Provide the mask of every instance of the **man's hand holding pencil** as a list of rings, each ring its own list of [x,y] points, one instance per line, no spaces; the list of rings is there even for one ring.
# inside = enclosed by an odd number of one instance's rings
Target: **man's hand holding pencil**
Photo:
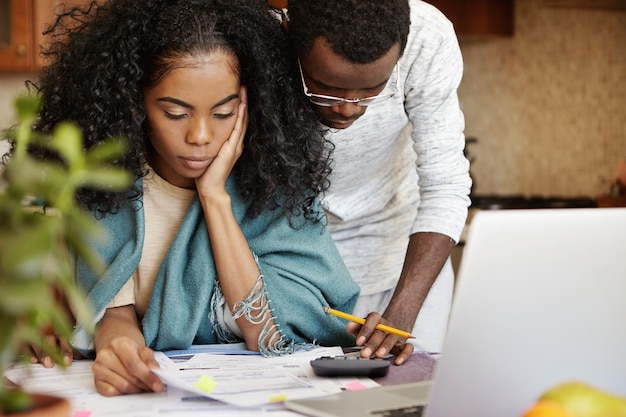
[[[324,306],[323,308],[326,313],[348,320],[347,329],[350,333],[355,334],[357,338],[356,343],[359,346],[363,346],[360,356],[364,358],[369,358],[375,355],[377,358],[384,358],[390,353],[396,355],[394,362],[395,365],[402,365],[407,361],[414,350],[414,346],[410,343],[406,343],[406,339],[415,337],[408,332],[397,328],[386,322],[381,315],[375,312],[368,314],[367,318],[362,318]]]

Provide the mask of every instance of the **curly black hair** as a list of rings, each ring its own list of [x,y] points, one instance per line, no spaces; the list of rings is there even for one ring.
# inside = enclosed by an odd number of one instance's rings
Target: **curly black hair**
[[[378,60],[396,44],[400,44],[400,54],[404,51],[409,31],[410,21],[410,9],[408,0],[288,0],[288,26],[290,35],[301,59],[308,56],[317,38],[321,37],[326,38],[335,53],[356,64],[366,64]]]
[[[53,41],[44,53],[51,63],[42,74],[36,84],[43,99],[43,107],[36,129],[48,134],[59,121],[70,120],[82,127],[87,149],[111,137],[127,138],[131,150],[116,164],[127,169],[137,178],[147,175],[145,165],[151,148],[147,135],[143,88],[152,85],[176,66],[175,58],[194,56],[218,44],[238,57],[241,83],[247,87],[248,95],[249,122],[244,143],[244,150],[234,169],[243,196],[253,199],[252,207],[257,215],[260,210],[280,207],[292,218],[303,213],[315,221],[311,207],[314,197],[328,189],[332,146],[324,137],[318,114],[302,93],[295,57],[286,33],[275,18],[270,15],[268,2],[260,0],[109,0],[99,4],[94,1],[88,7],[67,9],[46,32]],[[82,205],[103,215],[116,212],[123,199],[140,197],[141,189],[120,193],[81,189],[77,198]]]

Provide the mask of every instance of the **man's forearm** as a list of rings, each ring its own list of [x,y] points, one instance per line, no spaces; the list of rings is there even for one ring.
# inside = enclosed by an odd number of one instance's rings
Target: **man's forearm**
[[[404,329],[410,331],[413,327],[419,312],[433,284],[441,271],[455,244],[448,236],[437,233],[421,233],[411,235],[401,275],[392,298],[383,316],[387,320]]]

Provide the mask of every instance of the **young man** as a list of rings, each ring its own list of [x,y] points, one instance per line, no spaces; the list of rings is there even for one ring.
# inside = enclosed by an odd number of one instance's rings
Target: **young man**
[[[411,331],[415,338],[410,341],[419,350],[440,352],[445,334],[453,290],[454,278],[449,256],[460,235],[466,219],[470,188],[469,163],[464,156],[464,119],[456,93],[464,70],[459,46],[452,24],[433,6],[418,0],[289,0],[287,27],[298,54],[304,92],[316,106],[329,129],[328,136],[335,146],[331,187],[324,200],[333,239],[355,280],[360,284],[362,292],[354,314],[368,317],[365,326],[351,325],[358,334],[357,343],[365,346],[360,356],[383,356],[391,351],[398,354],[396,364],[405,363],[414,347],[400,338],[373,329],[380,322]]]

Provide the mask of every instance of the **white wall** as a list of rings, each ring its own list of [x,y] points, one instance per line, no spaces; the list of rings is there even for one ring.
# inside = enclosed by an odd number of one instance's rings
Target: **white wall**
[[[8,128],[16,122],[13,104],[15,97],[21,93],[26,91],[25,81],[34,78],[33,74],[23,73],[14,74],[10,73],[0,73],[0,131]],[[6,141],[0,140],[0,155],[3,155],[8,149],[8,145]]]

